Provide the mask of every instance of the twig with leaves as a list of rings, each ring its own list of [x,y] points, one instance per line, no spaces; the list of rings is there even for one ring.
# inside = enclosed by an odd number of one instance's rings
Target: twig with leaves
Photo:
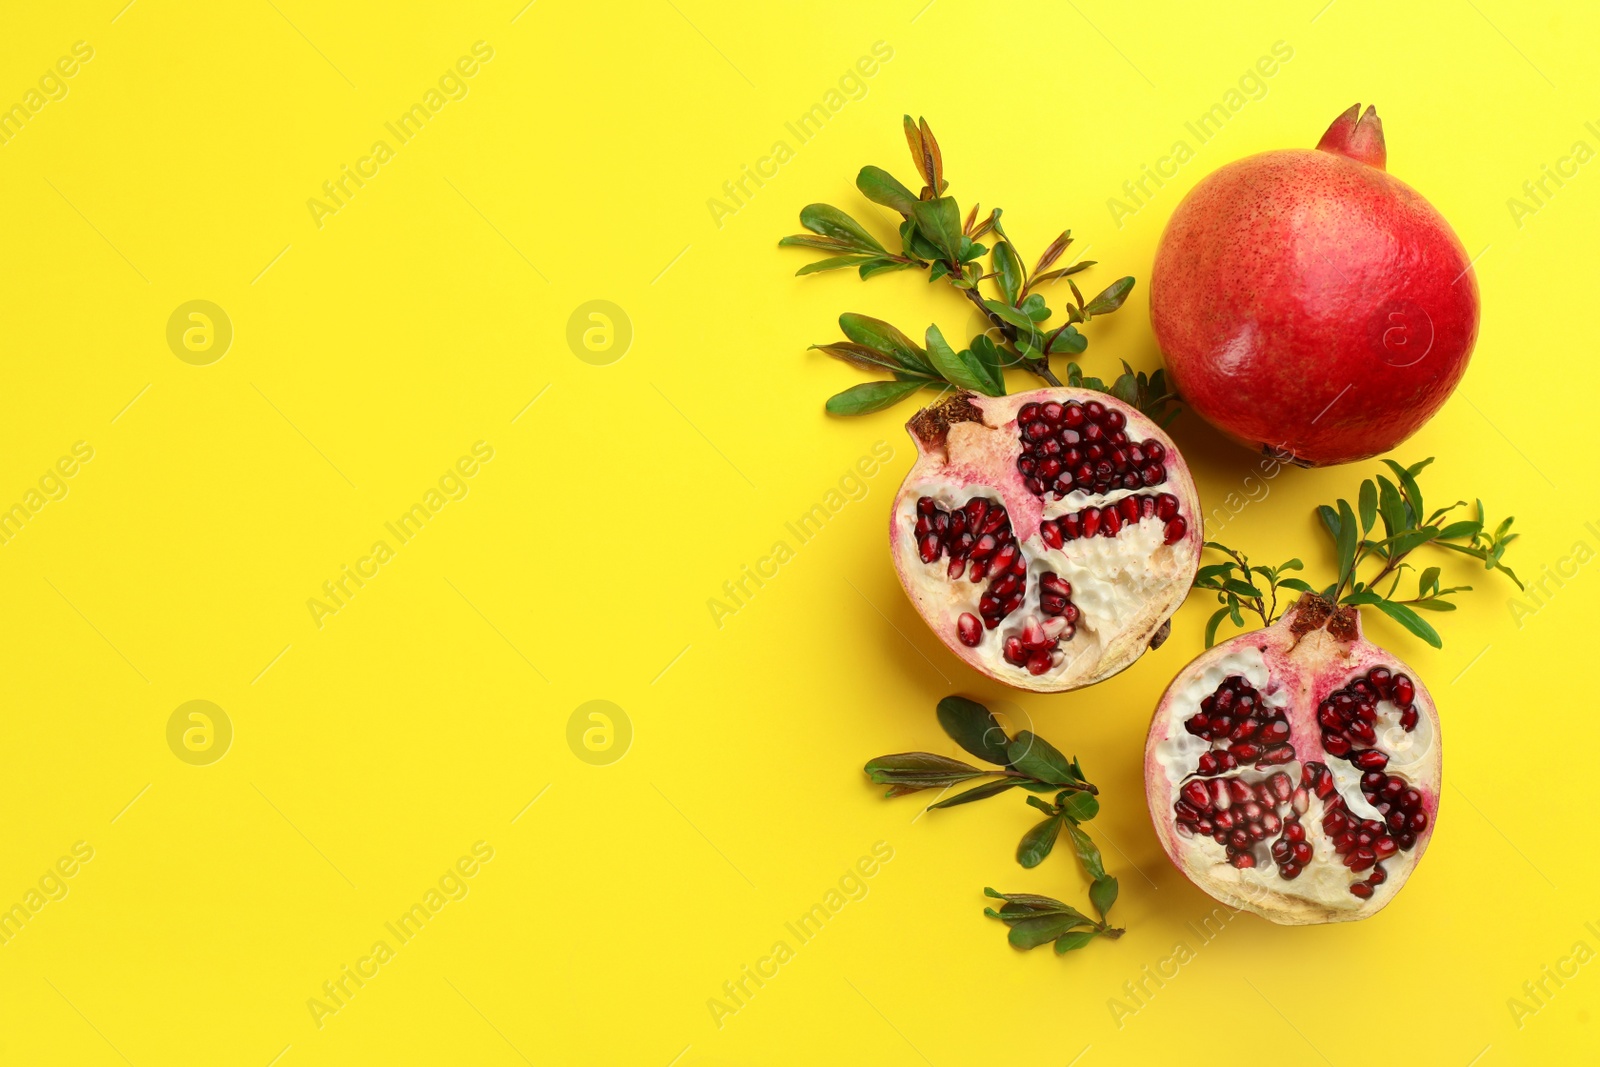
[[[1318,507],[1317,513],[1336,544],[1338,579],[1319,591],[1298,577],[1285,577],[1286,572],[1304,570],[1300,559],[1291,559],[1275,567],[1252,566],[1244,554],[1219,543],[1206,541],[1206,548],[1224,555],[1227,561],[1199,568],[1194,587],[1216,592],[1221,607],[1209,618],[1204,641],[1210,648],[1224,618],[1243,628],[1245,611],[1255,614],[1268,626],[1279,616],[1278,588],[1319,593],[1336,604],[1373,606],[1437,649],[1443,645],[1438,632],[1416,611],[1455,611],[1452,595],[1471,590],[1472,586],[1441,587],[1441,567],[1431,565],[1419,572],[1416,596],[1395,599],[1405,572],[1417,570],[1408,560],[1414,551],[1428,545],[1470,556],[1482,562],[1487,570],[1502,572],[1521,589],[1521,580],[1501,560],[1507,546],[1520,535],[1510,532],[1513,521],[1509,516],[1490,532],[1481,499],[1475,502],[1476,518],[1447,519],[1466,504],[1465,500],[1427,512],[1417,476],[1434,461],[1431,457],[1408,467],[1384,459],[1395,479],[1382,475],[1362,481],[1354,509],[1346,499]],[[1363,567],[1373,570],[1368,578],[1360,577]],[[1375,528],[1381,523],[1382,537],[1375,536]]]
[[[966,698],[952,695],[940,701],[936,715],[946,734],[966,751],[999,769],[988,769],[930,752],[911,752],[877,757],[864,766],[871,781],[889,786],[886,796],[894,797],[931,788],[947,788],[983,778],[992,779],[929,806],[929,810],[954,807],[1019,788],[1034,794],[1055,794],[1052,801],[1030,794],[1026,802],[1045,814],[1045,819],[1027,831],[1017,847],[1016,860],[1025,868],[1034,868],[1050,854],[1064,829],[1090,881],[1089,900],[1100,917],[1098,921],[1055,899],[1027,894],[1002,894],[986,887],[985,895],[1007,901],[998,911],[987,907],[984,913],[1010,926],[1009,942],[1018,949],[1029,949],[1053,941],[1059,954],[1081,947],[1096,937],[1119,938],[1124,931],[1109,925],[1108,914],[1118,895],[1118,879],[1107,874],[1098,848],[1081,827],[1099,812],[1096,787],[1085,779],[1076,757],[1069,759],[1046,741],[1026,729],[1009,738],[987,707]]]
[[[827,204],[810,204],[800,212],[801,225],[809,232],[782,238],[779,245],[815,248],[831,254],[799,269],[801,275],[854,267],[863,280],[878,274],[909,269],[927,270],[930,283],[943,279],[975,306],[992,326],[958,351],[935,325],[927,327],[921,347],[893,325],[865,315],[845,314],[839,319],[846,341],[811,346],[865,370],[890,373],[890,379],[856,385],[827,400],[828,412],[848,416],[885,409],[925,388],[943,392],[955,387],[997,397],[1006,393],[1004,369],[1019,366],[1051,385],[1063,385],[1051,368],[1050,355],[1081,355],[1089,343],[1077,326],[1120,309],[1135,283],[1133,277],[1121,277],[1087,301],[1071,277],[1096,264],[1086,260],[1055,266],[1073,242],[1070,230],[1060,233],[1028,271],[1001,223],[1002,209],[994,208],[980,221],[977,203],[962,217],[957,201],[948,195],[940,149],[925,119],[914,122],[908,114],[902,124],[923,187],[917,195],[881,167],[864,167],[855,183],[866,199],[900,213],[899,252],[891,251],[848,213]],[[1165,425],[1176,413],[1163,370],[1147,375],[1123,364],[1124,372],[1109,385],[1067,363],[1067,385],[1111,393]],[[1066,322],[1050,328],[1045,325],[1053,314],[1039,288],[1065,280],[1073,299],[1063,302]],[[992,233],[995,238],[992,251],[979,241]],[[988,282],[993,296],[985,297],[981,285]],[[988,270],[980,263],[989,254]]]

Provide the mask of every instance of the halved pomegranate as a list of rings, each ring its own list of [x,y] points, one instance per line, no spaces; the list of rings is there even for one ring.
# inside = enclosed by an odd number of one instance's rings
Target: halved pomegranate
[[[1172,862],[1198,886],[1223,903],[1290,925],[1356,920],[1375,914],[1394,897],[1421,859],[1437,820],[1442,764],[1438,717],[1433,702],[1412,671],[1391,654],[1363,639],[1357,608],[1337,608],[1309,593],[1272,626],[1233,638],[1198,657],[1175,678],[1154,714],[1145,750],[1146,797],[1158,837]]]
[[[1087,686],[1119,672],[1165,637],[1167,620],[1183,601],[1198,567],[1203,538],[1197,494],[1186,467],[1167,435],[1141,412],[1103,393],[1050,387],[1000,398],[964,393],[919,412],[907,425],[919,452],[891,512],[891,550],[902,585],[924,619],[957,656],[992,678],[1022,689],[1055,692]]]

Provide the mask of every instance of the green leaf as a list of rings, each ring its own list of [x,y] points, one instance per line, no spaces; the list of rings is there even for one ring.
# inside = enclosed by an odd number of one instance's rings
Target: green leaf
[[[1034,868],[1046,858],[1053,848],[1063,821],[1060,816],[1052,816],[1037,824],[1024,835],[1017,848],[1016,857],[1019,864],[1025,868]]]
[[[998,795],[1020,784],[1019,778],[1005,778],[978,786],[930,805],[929,810],[953,807]]]
[[[1419,595],[1427,596],[1432,592],[1437,591],[1441,572],[1440,567],[1428,567],[1422,574],[1419,580]]]
[[[1399,556],[1433,540],[1438,536],[1439,531],[1433,527],[1427,527],[1405,533],[1394,540],[1391,550],[1392,556]]]
[[[986,913],[1004,919],[1029,914],[1064,914],[1086,918],[1073,907],[1055,899],[1033,894],[1011,894],[1001,893],[987,886],[983,893],[988,897],[1008,901],[1008,906],[995,913],[986,908]]]
[[[1359,536],[1353,511],[1347,501],[1340,499],[1338,503],[1339,515],[1339,532],[1337,543],[1340,582],[1342,583],[1349,578],[1353,570]]]
[[[957,387],[990,395],[1002,395],[1003,386],[988,379],[986,368],[970,351],[964,350],[958,353],[952,350],[943,337],[937,326],[929,325],[925,338],[928,355],[934,367],[944,379]]]
[[[934,370],[920,348],[903,332],[885,321],[855,313],[840,314],[838,322],[841,330],[851,341],[890,357],[906,370],[931,376]]]
[[[1396,475],[1414,517],[1418,520],[1425,515],[1423,496],[1415,479],[1413,471],[1419,472],[1433,460],[1429,458],[1409,469],[1403,467],[1391,460],[1386,459],[1383,461]]]
[[[1086,833],[1077,826],[1069,824],[1067,828],[1077,854],[1086,872],[1093,881],[1106,876],[1100,852]]]
[[[1085,305],[1083,310],[1089,316],[1111,313],[1120,308],[1134,285],[1136,280],[1131,277],[1124,277],[1114,282]]]
[[[1385,538],[1391,538],[1409,527],[1405,511],[1405,506],[1400,493],[1393,482],[1380,475],[1377,479],[1379,490],[1379,507],[1385,529]]]
[[[1052,315],[1043,296],[1037,293],[1030,293],[1023,301],[1020,306],[1020,310],[1034,323],[1039,323],[1048,319]]]
[[[1457,610],[1457,605],[1446,600],[1434,598],[1428,598],[1410,602],[1409,606],[1432,611],[1452,611]]]
[[[1243,597],[1259,599],[1263,597],[1263,593],[1252,584],[1238,579],[1229,578],[1223,582],[1223,587],[1227,591]]]
[[[927,381],[938,380],[931,372],[906,372],[898,361],[869,347],[851,342],[836,342],[831,344],[811,345],[811,349],[820,351],[858,367],[870,370],[884,369],[899,373],[917,373]]]
[[[826,402],[825,409],[830,414],[844,416],[866,414],[890,407],[921,389],[926,383],[922,381],[886,381],[862,383],[836,394]]]
[[[1340,532],[1340,525],[1338,515],[1333,508],[1326,505],[1320,505],[1317,509],[1317,514],[1337,544]]]
[[[850,254],[820,260],[807,264],[796,271],[796,276],[803,276],[827,271],[855,266],[867,262],[875,262],[874,256]]]
[[[1309,583],[1297,578],[1290,578],[1286,579],[1280,579],[1277,584],[1281,587],[1288,588],[1301,592],[1312,592],[1313,590]]]
[[[879,273],[893,272],[910,269],[913,264],[886,258],[876,257],[867,260],[859,265],[858,272],[861,279],[865,280]]]
[[[1208,621],[1205,632],[1205,647],[1209,649],[1214,646],[1216,633],[1222,621],[1229,615],[1229,610],[1226,606],[1215,612]]]
[[[911,214],[919,230],[948,260],[958,261],[963,237],[959,209],[954,199],[949,197],[941,197],[926,201],[918,200],[912,205]]]
[[[864,770],[870,780],[879,784],[906,785],[922,788],[951,785],[992,773],[951,758],[929,752],[908,752],[877,757],[866,764]]]
[[[1011,766],[1022,773],[1053,785],[1078,785],[1082,780],[1075,776],[1067,759],[1048,742],[1029,731],[1023,730],[1008,745],[1007,754]]]
[[[874,166],[866,166],[859,172],[856,182],[857,187],[867,199],[897,211],[904,215],[910,215],[914,206],[919,202],[917,196],[886,171]]]
[[[1054,943],[1054,951],[1059,955],[1081,948],[1098,936],[1098,931],[1092,930],[1075,930],[1058,936]]]
[[[1104,920],[1117,898],[1119,886],[1116,877],[1107,875],[1095,880],[1091,886],[1089,895],[1092,904]]]
[[[814,233],[850,243],[862,251],[882,254],[886,252],[882,245],[855,220],[841,210],[830,205],[817,203],[805,206],[800,213],[801,225]]]
[[[825,236],[808,234],[799,234],[782,237],[778,243],[780,247],[806,247],[841,253],[860,254],[865,251],[851,241]]]
[[[1000,301],[985,300],[984,305],[991,313],[1011,325],[1026,333],[1033,331],[1035,327],[1032,319],[1020,310]]]
[[[1437,632],[1425,621],[1407,606],[1386,600],[1379,600],[1375,606],[1414,634],[1435,648],[1442,648],[1442,642]]]
[[[1012,246],[1006,240],[995,243],[992,253],[992,268],[996,276],[995,280],[1007,304],[1016,305],[1022,284],[1022,266]]]
[[[1439,531],[1438,540],[1451,540],[1480,535],[1482,530],[1482,522],[1469,520],[1460,520],[1444,527]]]
[[[1100,807],[1098,800],[1095,795],[1080,791],[1075,791],[1065,795],[1060,804],[1064,814],[1079,823],[1090,821],[1098,814]]]
[[[1086,916],[1050,915],[1024,919],[1012,925],[1008,934],[1008,940],[1013,947],[1024,950],[1031,949],[1055,940],[1059,937],[1080,926],[1093,924]]]
[[[959,695],[950,695],[939,701],[936,712],[939,723],[948,736],[969,753],[988,762],[1003,766],[1008,764],[1007,747],[1009,740],[998,722],[984,705]]]
[[[1005,395],[1005,381],[1003,371],[1005,360],[1000,350],[990,338],[981,334],[973,338],[970,351],[983,370],[985,377],[994,385],[994,389],[989,395]]]
[[[1364,537],[1372,528],[1376,518],[1378,503],[1376,486],[1372,480],[1368,479],[1363,481],[1360,487],[1358,501],[1358,508],[1361,525],[1361,530]]]
[[[1088,340],[1070,323],[1059,330],[1055,331],[1051,334],[1046,350],[1047,354],[1063,353],[1075,355],[1081,353],[1087,348]]]

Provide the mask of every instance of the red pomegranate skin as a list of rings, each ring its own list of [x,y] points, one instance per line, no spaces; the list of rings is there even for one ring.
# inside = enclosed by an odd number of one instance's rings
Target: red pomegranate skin
[[[1205,178],[1181,201],[1162,236],[1152,271],[1150,306],[1154,332],[1176,389],[1200,416],[1238,442],[1313,466],[1350,462],[1389,451],[1420,428],[1448,398],[1464,373],[1479,330],[1479,295],[1467,252],[1444,218],[1414,189],[1386,173],[1382,128],[1372,107],[1359,116],[1359,104],[1336,120],[1317,148],[1271,151],[1233,162]]]

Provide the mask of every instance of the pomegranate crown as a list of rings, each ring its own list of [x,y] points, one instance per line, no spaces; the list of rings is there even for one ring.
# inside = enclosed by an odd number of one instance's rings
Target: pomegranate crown
[[[1384,171],[1386,165],[1386,148],[1381,121],[1371,104],[1363,114],[1358,102],[1338,116],[1323,135],[1316,147],[1320,150],[1341,155]]]

